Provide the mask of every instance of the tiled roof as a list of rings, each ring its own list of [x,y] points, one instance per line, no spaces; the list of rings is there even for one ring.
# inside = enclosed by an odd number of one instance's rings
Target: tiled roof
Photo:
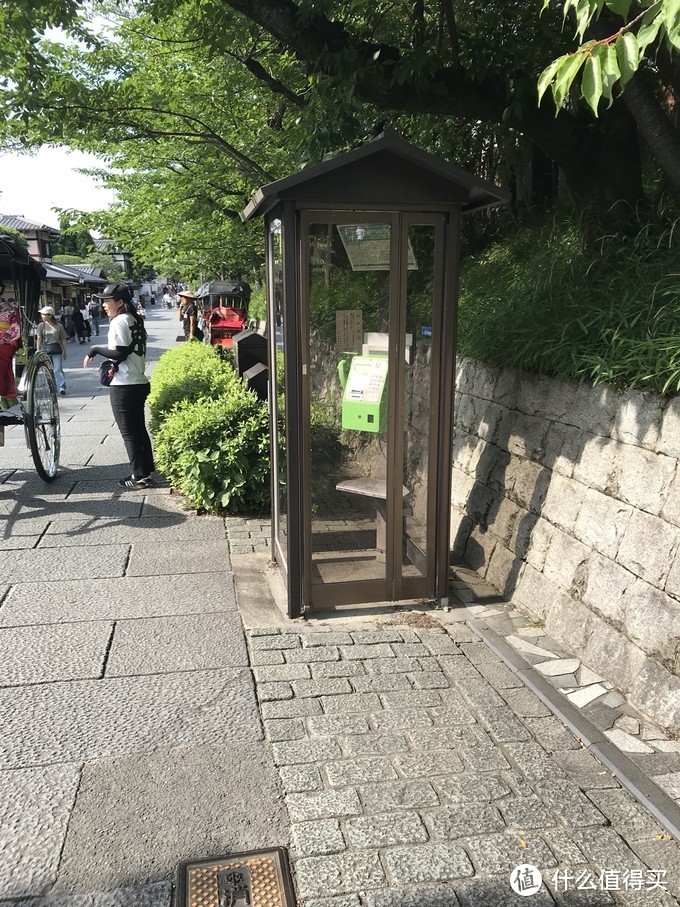
[[[0,223],[8,227],[21,231],[38,231],[36,230],[48,231],[55,235],[59,235],[59,230],[48,225],[32,223],[19,216],[13,215],[7,215],[0,213]]]

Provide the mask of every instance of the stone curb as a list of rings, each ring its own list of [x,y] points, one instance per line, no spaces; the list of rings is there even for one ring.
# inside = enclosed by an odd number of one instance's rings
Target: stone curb
[[[650,778],[646,775],[564,696],[542,676],[504,639],[480,620],[471,619],[465,622],[506,665],[569,729],[583,744],[617,779],[628,792],[655,817],[661,826],[678,841],[680,841],[680,807]]]

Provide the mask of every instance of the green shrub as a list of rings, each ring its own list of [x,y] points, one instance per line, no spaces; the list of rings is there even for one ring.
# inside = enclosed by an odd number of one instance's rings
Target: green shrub
[[[222,359],[212,347],[196,342],[180,344],[163,354],[160,358],[152,374],[149,401],[152,432],[157,430],[176,404],[183,401],[194,402],[200,399],[216,399],[226,393],[231,393],[237,378],[228,360]]]
[[[514,236],[463,263],[459,317],[459,353],[497,365],[506,365],[565,379],[607,382],[618,388],[641,388],[664,394],[680,392],[680,269],[678,265],[678,240],[673,226],[666,229],[647,225],[633,238],[611,237],[603,241],[598,249],[584,249],[580,227],[566,218],[553,224],[521,230]]]
[[[168,476],[171,482],[196,508],[214,512],[262,512],[269,507],[270,443],[267,405],[259,400],[235,375],[228,392],[215,399],[203,398],[197,401],[186,401],[176,404],[155,434],[156,459],[159,469]]]

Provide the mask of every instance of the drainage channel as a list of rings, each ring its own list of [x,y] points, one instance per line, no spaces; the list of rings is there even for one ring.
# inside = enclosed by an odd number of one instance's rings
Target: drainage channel
[[[680,809],[673,799],[645,774],[567,699],[543,677],[505,640],[481,621],[470,618],[466,623],[506,665],[551,711],[580,741],[638,802],[654,816],[662,827],[680,842]]]

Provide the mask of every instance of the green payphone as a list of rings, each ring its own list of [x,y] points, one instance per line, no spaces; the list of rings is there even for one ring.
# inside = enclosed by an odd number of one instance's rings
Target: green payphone
[[[338,366],[340,381],[343,388],[341,428],[376,433],[385,432],[387,425],[387,386],[388,360],[387,356],[358,356],[353,357],[347,371],[347,360],[341,360]]]

